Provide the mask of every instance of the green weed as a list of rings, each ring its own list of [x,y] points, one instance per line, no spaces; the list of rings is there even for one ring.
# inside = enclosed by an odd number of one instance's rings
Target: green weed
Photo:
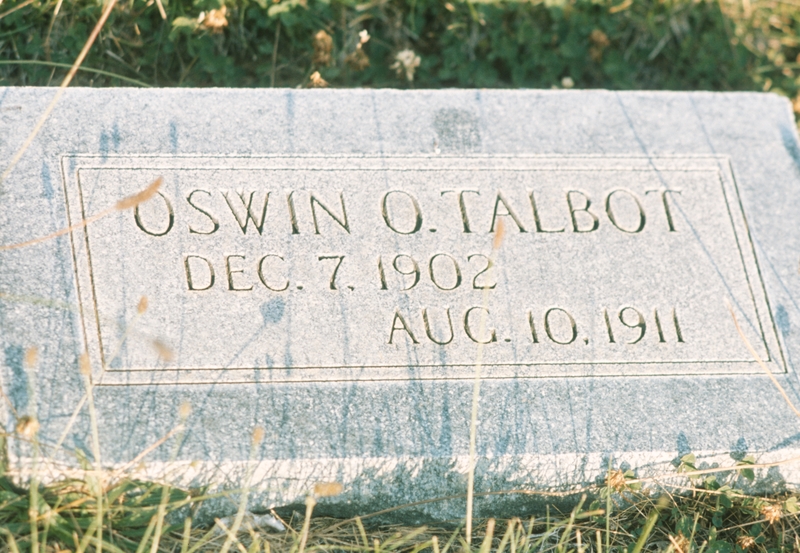
[[[142,84],[160,86],[262,86],[479,87],[581,88],[703,90],[772,90],[794,98],[799,91],[800,5],[794,2],[758,0],[535,0],[531,1],[469,0],[222,0],[128,0],[119,2],[78,75],[74,84],[94,86]],[[100,0],[5,0],[0,6],[0,85],[44,85],[58,83],[68,64],[72,64],[104,7]]]
[[[675,494],[675,487],[658,485],[639,490],[632,475],[612,469],[604,484],[585,489],[594,499],[583,497],[572,511],[561,513],[549,508],[541,516],[497,522],[490,518],[476,525],[470,547],[460,524],[414,527],[371,524],[369,516],[345,520],[312,517],[316,496],[309,495],[305,513],[295,513],[284,521],[276,514],[256,516],[241,509],[238,514],[205,526],[193,524],[192,514],[209,498],[200,490],[182,490],[156,483],[118,478],[98,496],[91,480],[74,478],[38,487],[36,495],[13,484],[9,478],[0,476],[0,551],[101,551],[132,553],[226,551],[232,548],[245,553],[260,551],[286,551],[292,553],[316,551],[392,552],[447,551],[584,553],[662,551],[670,553],[728,553],[797,551],[800,544],[798,494],[787,494],[771,497],[756,497],[739,492],[732,483],[744,472],[732,471],[729,480],[718,480],[720,473],[699,480],[690,472],[683,472],[696,483],[687,487],[687,493]],[[684,470],[695,461],[686,455],[679,470]],[[97,525],[100,510],[103,522]]]

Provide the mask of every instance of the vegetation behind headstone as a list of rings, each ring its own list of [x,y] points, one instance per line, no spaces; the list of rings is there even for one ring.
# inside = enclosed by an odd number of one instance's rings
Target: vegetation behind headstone
[[[131,85],[131,79],[154,86],[199,86],[256,87],[272,86],[401,87],[434,88],[445,87],[586,88],[696,90],[770,90],[795,98],[798,91],[800,6],[787,2],[718,0],[552,0],[524,2],[503,1],[375,0],[360,2],[349,0],[126,0],[118,3],[74,84],[94,86]],[[56,85],[76,56],[102,11],[102,0],[0,1],[0,85]]]

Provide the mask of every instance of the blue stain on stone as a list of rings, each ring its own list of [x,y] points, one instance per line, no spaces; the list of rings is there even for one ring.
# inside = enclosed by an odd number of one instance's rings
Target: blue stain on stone
[[[284,354],[284,365],[287,369],[287,370],[293,366],[293,357],[291,351],[291,344],[290,340],[286,340],[286,346]]]
[[[177,124],[173,121],[169,123],[170,132],[169,136],[170,144],[170,149],[173,154],[177,153],[178,149],[178,133]]]
[[[783,305],[778,305],[776,311],[775,317],[775,321],[781,333],[785,337],[790,333],[791,327],[787,310],[785,308]]]
[[[52,182],[52,177],[46,162],[43,162],[42,165],[41,175],[43,188],[42,193],[43,197],[48,200],[52,200],[54,196],[54,190]]]
[[[102,157],[105,160],[111,152],[116,152],[119,148],[121,141],[121,137],[118,124],[115,121],[110,133],[106,132],[105,130],[101,131],[99,142],[99,150]]]
[[[283,317],[285,308],[285,303],[283,299],[279,297],[276,297],[262,304],[260,309],[265,325],[278,323]]]
[[[121,143],[121,136],[118,123],[115,121],[112,127],[111,139],[114,152],[118,151]]]
[[[379,451],[381,452],[386,450],[386,446],[383,438],[382,427],[380,424],[376,424],[374,429],[373,438],[373,455],[380,455]]]
[[[77,432],[72,434],[73,448],[77,451],[79,458],[82,457],[85,459],[91,459],[91,449]]]
[[[28,395],[27,376],[23,366],[24,352],[23,348],[18,345],[11,345],[6,347],[4,351],[5,359],[5,363],[11,370],[11,381],[9,387],[9,397],[17,412],[21,414],[27,410],[28,404]]]
[[[102,131],[100,135],[99,144],[99,151],[101,155],[104,160],[106,159],[109,153],[109,137],[105,131]]]
[[[677,445],[678,453],[679,457],[682,457],[690,453],[691,453],[691,448],[687,437],[684,432],[680,432],[677,437]]]
[[[734,459],[738,461],[742,461],[746,456],[748,451],[748,447],[745,438],[741,437],[737,441],[731,449],[730,456]]]
[[[779,126],[779,128],[783,145],[787,153],[791,156],[794,161],[796,166],[800,168],[800,148],[797,143],[795,136],[796,131],[792,128],[790,128],[784,123]]]
[[[449,395],[446,390],[442,395],[441,408],[441,423],[440,438],[438,447],[440,455],[450,455],[453,453],[452,446],[452,423],[449,402]]]

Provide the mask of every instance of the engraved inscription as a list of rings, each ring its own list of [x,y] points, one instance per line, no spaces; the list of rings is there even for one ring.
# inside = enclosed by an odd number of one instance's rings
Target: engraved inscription
[[[611,375],[744,374],[761,371],[736,332],[726,304],[731,304],[750,342],[774,372],[785,368],[729,162],[724,157],[646,158],[506,157],[118,157],[69,156],[62,159],[71,222],[100,211],[160,176],[165,183],[154,198],[127,212],[118,212],[72,234],[85,340],[99,367],[98,383],[107,384],[469,378],[480,348],[487,378]],[[172,349],[169,363],[153,345],[155,341]],[[147,296],[149,310],[137,315],[136,302]]]

